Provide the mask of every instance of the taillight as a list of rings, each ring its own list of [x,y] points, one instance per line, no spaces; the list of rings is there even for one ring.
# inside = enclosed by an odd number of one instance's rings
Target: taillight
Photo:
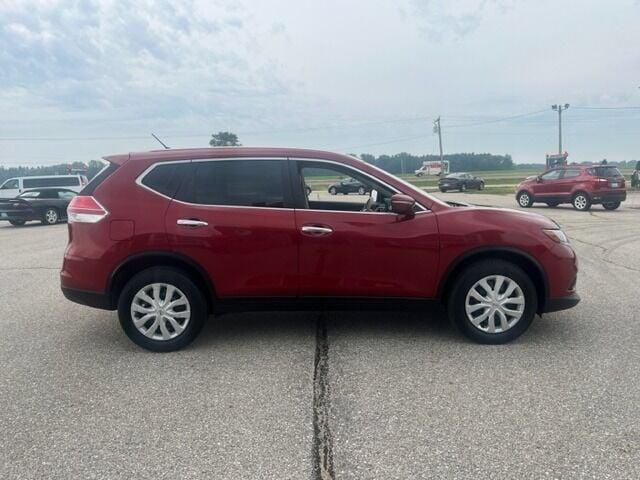
[[[67,208],[67,216],[69,222],[84,223],[95,223],[99,221],[108,214],[107,210],[92,196],[86,196],[78,195],[73,198]]]

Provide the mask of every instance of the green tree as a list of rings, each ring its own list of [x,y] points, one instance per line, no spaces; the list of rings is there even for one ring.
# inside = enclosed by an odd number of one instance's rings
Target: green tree
[[[210,146],[214,147],[231,146],[240,146],[240,144],[237,135],[231,132],[221,131],[216,134],[212,134],[212,137],[209,142]]]

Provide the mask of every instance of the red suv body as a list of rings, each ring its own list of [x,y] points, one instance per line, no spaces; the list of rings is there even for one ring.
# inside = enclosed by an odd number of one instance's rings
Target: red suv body
[[[503,343],[525,332],[535,314],[569,308],[580,301],[576,293],[577,257],[556,223],[537,214],[443,202],[373,166],[349,156],[311,150],[239,148],[206,148],[136,153],[105,157],[109,164],[68,207],[69,239],[60,278],[65,297],[81,304],[118,311],[122,326],[131,339],[148,349],[166,351],[182,347],[194,338],[208,314],[234,309],[337,308],[376,306],[423,306],[425,301],[444,301],[455,324],[472,339],[486,343]],[[354,196],[331,196],[325,186],[340,178],[353,178],[365,184],[371,193]]]
[[[535,202],[541,202],[553,207],[563,203],[570,203],[578,210],[586,211],[594,204],[602,204],[606,210],[616,210],[626,198],[625,178],[615,166],[601,165],[569,165],[552,169],[540,175],[527,178],[516,187],[516,199],[521,207],[530,207]]]

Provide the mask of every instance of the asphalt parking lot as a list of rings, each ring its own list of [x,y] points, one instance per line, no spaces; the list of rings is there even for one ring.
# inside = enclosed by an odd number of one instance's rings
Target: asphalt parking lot
[[[469,343],[450,326],[441,312],[275,313],[231,314],[212,319],[191,347],[172,354],[156,354],[140,350],[122,334],[115,313],[90,309],[65,301],[58,287],[58,272],[67,236],[66,225],[13,227],[0,224],[0,327],[0,380],[3,408],[0,414],[0,478],[266,478],[289,479],[320,478],[319,466],[327,465],[336,479],[479,478],[485,479],[536,478],[640,479],[640,314],[637,309],[640,280],[640,194],[632,194],[618,211],[609,212],[596,205],[590,212],[576,212],[569,206],[530,209],[559,221],[569,236],[580,260],[579,292],[584,300],[574,309],[537,318],[528,333],[507,346],[483,346]],[[516,208],[512,196],[449,193],[442,198]]]

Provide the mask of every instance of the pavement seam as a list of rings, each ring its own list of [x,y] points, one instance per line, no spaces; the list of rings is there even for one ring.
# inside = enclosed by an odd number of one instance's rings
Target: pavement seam
[[[316,346],[314,362],[313,407],[313,478],[319,480],[334,480],[333,440],[329,426],[329,413],[330,409],[328,375],[329,365],[329,347],[326,321],[322,313],[317,317],[316,328]]]

